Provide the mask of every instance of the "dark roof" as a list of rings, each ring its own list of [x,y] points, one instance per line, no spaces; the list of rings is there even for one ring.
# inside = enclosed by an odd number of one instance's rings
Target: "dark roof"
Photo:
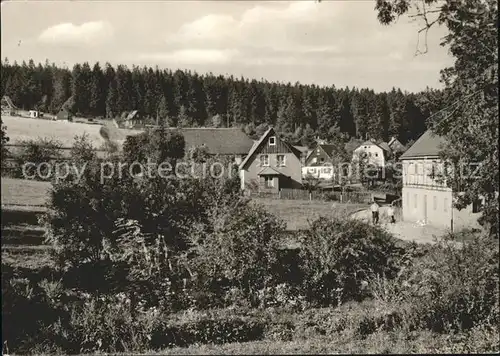
[[[368,141],[365,141],[359,145],[358,145],[356,149],[362,146],[375,145],[386,151],[391,151],[391,150],[387,143],[383,142],[378,143],[374,141],[370,140],[366,140]]]
[[[192,147],[196,147],[204,145],[208,150],[208,154],[247,154],[251,149],[254,141],[246,135],[241,129],[237,128],[171,128],[170,130],[178,130],[184,137],[187,148]]]
[[[385,142],[382,142],[378,143],[378,146],[387,151],[391,151],[391,149],[389,145],[387,145],[389,144]]]
[[[406,152],[401,155],[400,159],[407,159],[419,157],[425,157],[427,156],[432,157],[438,157],[441,147],[445,142],[444,138],[433,133],[429,130],[427,130]]]
[[[308,152],[308,148],[305,146],[294,145],[293,147],[299,151],[303,154],[303,153],[307,153]]]
[[[321,144],[317,146],[319,146],[324,150],[327,155],[331,157],[335,148],[335,145],[329,144]]]
[[[165,130],[173,131],[177,131],[183,135],[185,140],[186,149],[193,147],[206,146],[209,154],[237,154],[246,155],[251,149],[253,142],[240,128],[214,128],[210,127],[194,128],[182,128],[170,127]],[[111,134],[111,139],[123,144],[127,136],[137,135],[146,131],[142,130],[130,130],[109,126]]]
[[[265,168],[261,170],[258,174],[260,176],[279,176],[284,174],[276,170],[270,167],[265,167]]]

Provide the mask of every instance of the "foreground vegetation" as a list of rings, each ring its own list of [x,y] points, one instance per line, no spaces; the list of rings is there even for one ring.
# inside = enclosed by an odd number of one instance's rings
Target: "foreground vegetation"
[[[50,249],[38,248],[38,264],[28,262],[31,268],[18,262],[28,250],[2,248],[2,279],[2,337],[9,352],[23,354],[117,352],[207,353],[314,352],[404,351],[491,352],[500,349],[497,337],[499,318],[498,283],[498,246],[487,237],[477,237],[459,248],[445,241],[430,247],[401,243],[380,228],[339,216],[319,217],[297,235],[301,248],[284,248],[285,222],[271,214],[259,204],[252,204],[238,193],[239,178],[148,178],[125,175],[100,182],[99,160],[91,146],[84,138],[76,140],[72,155],[74,164],[88,164],[81,181],[69,176],[65,180],[53,181],[49,199],[50,209],[42,218],[47,230],[46,241]],[[160,130],[129,138],[124,147],[123,162],[142,161],[148,157],[159,162],[184,160],[192,164],[216,159],[185,152],[182,136]]]

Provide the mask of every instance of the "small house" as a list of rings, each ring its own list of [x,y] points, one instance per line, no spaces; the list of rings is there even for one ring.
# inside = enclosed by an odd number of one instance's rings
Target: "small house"
[[[72,121],[73,117],[71,113],[67,108],[64,107],[60,109],[56,116],[57,121],[58,120],[61,120]]]
[[[129,129],[142,128],[145,126],[145,119],[143,115],[137,110],[130,111],[123,121],[122,119],[121,121],[121,127]]]
[[[300,189],[302,186],[301,161],[301,151],[278,136],[272,126],[256,141],[246,157],[240,165],[241,190],[255,190],[262,192],[277,193],[281,189],[285,188]]]

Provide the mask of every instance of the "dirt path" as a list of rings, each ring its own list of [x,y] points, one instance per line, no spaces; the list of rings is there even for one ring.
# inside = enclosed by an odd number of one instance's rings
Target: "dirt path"
[[[418,243],[434,243],[441,237],[447,233],[446,229],[442,229],[428,225],[421,225],[417,223],[401,221],[391,224],[387,215],[388,207],[383,206],[379,208],[380,214],[380,218],[379,225],[398,238],[408,241],[414,241]],[[357,212],[351,215],[352,218],[359,219],[371,223],[371,213],[368,207],[366,210]]]

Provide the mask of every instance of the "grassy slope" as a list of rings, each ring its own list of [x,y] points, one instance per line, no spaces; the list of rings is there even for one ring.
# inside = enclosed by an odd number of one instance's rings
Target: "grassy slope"
[[[15,205],[31,207],[42,206],[47,202],[48,194],[51,184],[47,182],[43,182],[9,178],[2,178],[1,183],[1,200],[2,206],[7,205]]]
[[[100,148],[105,142],[100,133],[101,126],[81,123],[74,123],[37,119],[8,116],[2,116],[2,122],[7,128],[7,134],[10,139],[9,144],[14,144],[20,140],[35,139],[39,137],[56,139],[62,143],[64,147],[72,147],[76,135],[82,136],[85,132],[94,146]]]

